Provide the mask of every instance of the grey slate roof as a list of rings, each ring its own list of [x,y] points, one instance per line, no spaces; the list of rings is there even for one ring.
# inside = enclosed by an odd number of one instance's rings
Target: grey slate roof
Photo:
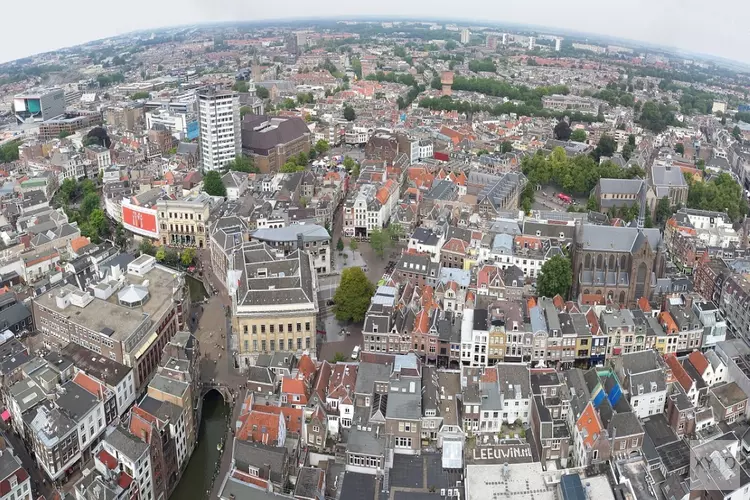
[[[631,412],[623,412],[619,413],[615,413],[611,418],[608,428],[609,435],[612,437],[620,437],[636,435],[644,432],[644,431],[637,416]]]
[[[365,362],[361,362],[358,369],[354,392],[361,394],[372,394],[374,389],[374,384],[379,381],[381,382],[388,383],[390,376],[391,366],[386,364]]]
[[[583,248],[586,250],[596,250],[612,252],[629,252],[637,250],[639,247],[638,243],[639,231],[637,228],[627,227],[597,226],[584,224],[582,227],[582,236]],[[655,251],[661,240],[661,234],[659,228],[647,228],[642,230],[648,242]]]
[[[110,434],[106,436],[105,441],[120,452],[135,462],[145,453],[148,451],[148,445],[142,441],[125,429],[117,427]]]
[[[269,446],[259,443],[248,442],[235,439],[234,442],[233,457],[238,468],[246,471],[249,466],[263,468],[264,464],[270,465],[270,475],[271,481],[277,483],[281,482],[283,472],[288,455],[286,448],[282,448]]]

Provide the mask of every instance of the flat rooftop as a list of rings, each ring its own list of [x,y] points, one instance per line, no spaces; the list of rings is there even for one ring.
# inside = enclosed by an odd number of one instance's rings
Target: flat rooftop
[[[41,305],[67,317],[72,322],[83,326],[91,330],[102,333],[117,341],[125,341],[148,316],[152,322],[161,317],[164,312],[172,306],[173,295],[174,271],[157,265],[143,277],[127,273],[126,284],[142,285],[144,281],[148,281],[149,298],[140,307],[126,307],[118,304],[118,292],[114,293],[106,300],[95,298],[86,306],[82,308],[71,304],[64,309],[57,307],[56,296],[60,289],[38,296],[35,300]]]
[[[545,483],[541,463],[536,462],[523,464],[509,464],[509,477],[507,481],[503,477],[503,465],[466,465],[466,500],[497,500],[503,498],[518,500],[558,500],[556,485],[550,487]]]

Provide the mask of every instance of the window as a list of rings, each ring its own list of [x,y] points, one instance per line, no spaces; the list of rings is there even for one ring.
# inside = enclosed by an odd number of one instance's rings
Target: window
[[[243,325],[243,334],[248,334],[248,327],[247,325]]]
[[[287,345],[288,343],[288,349],[289,351],[293,350],[293,339],[288,339]],[[282,342],[284,341],[279,341]]]
[[[254,335],[257,334],[257,325],[252,325],[252,332]]]
[[[270,340],[270,349],[271,351],[275,351],[275,342],[274,340]]]
[[[395,440],[395,446],[398,448],[411,448],[411,438],[409,437],[396,437]]]
[[[297,349],[300,350],[302,349],[302,340],[301,338],[297,338]]]
[[[261,334],[265,334],[265,325],[261,325]]]

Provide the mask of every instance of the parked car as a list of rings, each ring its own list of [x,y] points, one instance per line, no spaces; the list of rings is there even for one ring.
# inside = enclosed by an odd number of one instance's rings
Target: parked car
[[[357,359],[361,350],[361,347],[359,346],[355,346],[352,352],[351,357],[353,359]]]

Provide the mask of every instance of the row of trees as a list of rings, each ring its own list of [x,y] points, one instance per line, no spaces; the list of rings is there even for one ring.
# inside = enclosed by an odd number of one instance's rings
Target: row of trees
[[[293,173],[305,170],[308,164],[309,160],[308,154],[303,151],[298,154],[298,155],[290,157],[285,164],[281,167],[280,172],[283,173]]]
[[[554,118],[560,119],[565,116],[569,117],[571,121],[588,123],[604,121],[602,116],[596,116],[575,111],[554,111],[526,104],[522,105],[516,105],[511,102],[500,104],[493,106],[466,101],[454,100],[447,96],[443,96],[438,98],[427,97],[420,100],[418,106],[437,111],[456,111],[467,114],[472,113],[485,112],[494,116],[498,116],[513,113],[523,116]]]
[[[495,73],[497,71],[497,67],[495,63],[489,58],[485,58],[487,59],[477,60],[477,59],[470,61],[468,66],[470,71],[477,72],[491,72]]]
[[[687,206],[691,208],[713,211],[726,212],[733,221],[738,221],[748,213],[748,207],[742,191],[742,187],[727,173],[722,173],[707,182],[695,181],[691,174],[685,174],[689,187]]]
[[[609,161],[599,164],[590,155],[580,155],[572,157],[568,157],[564,149],[559,147],[554,149],[550,155],[546,156],[540,151],[531,157],[527,157],[522,160],[522,170],[532,186],[555,184],[568,194],[587,194],[594,188],[600,178],[610,178],[615,179],[644,177],[644,171],[636,166],[624,169]]]
[[[409,86],[416,86],[418,83],[415,77],[408,73],[401,73],[377,71],[375,74],[369,74],[366,78],[366,80],[382,82],[398,83]]]

